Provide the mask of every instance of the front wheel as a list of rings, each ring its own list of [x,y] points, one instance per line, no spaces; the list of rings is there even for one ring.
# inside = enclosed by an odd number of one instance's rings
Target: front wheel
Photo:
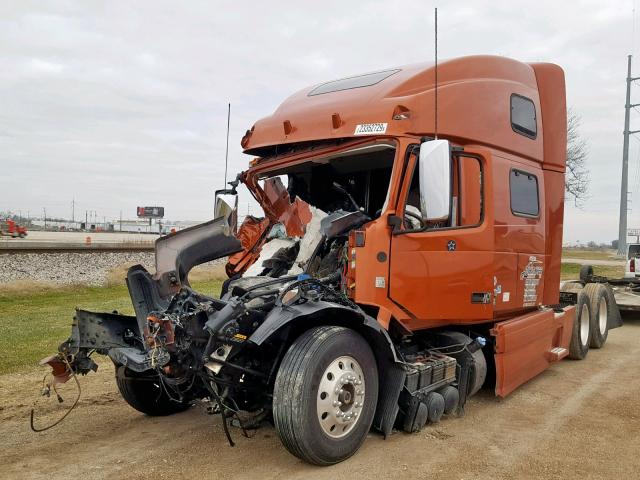
[[[184,411],[191,405],[187,402],[182,402],[171,399],[161,384],[157,374],[153,375],[136,374],[123,366],[116,366],[116,382],[121,395],[128,404],[135,409],[149,416],[164,416]]]
[[[376,409],[378,390],[378,376],[375,358],[367,342],[355,331],[343,327],[331,326],[321,326],[308,331],[295,340],[283,359],[275,381],[273,400],[273,416],[277,434],[284,445],[292,454],[310,463],[318,465],[329,465],[337,463],[353,455],[363,443],[370,429]]]

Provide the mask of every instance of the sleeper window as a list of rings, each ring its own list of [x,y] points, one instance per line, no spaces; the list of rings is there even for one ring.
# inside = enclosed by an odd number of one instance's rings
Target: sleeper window
[[[511,94],[511,124],[512,128],[515,132],[535,140],[537,134],[537,122],[535,105],[531,99],[515,94]]]
[[[538,217],[539,212],[539,205],[538,182],[535,175],[519,170],[511,170],[510,175],[510,193],[511,209],[514,215]]]

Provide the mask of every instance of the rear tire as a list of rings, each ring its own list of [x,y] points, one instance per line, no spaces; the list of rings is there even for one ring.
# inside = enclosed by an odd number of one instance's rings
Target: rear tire
[[[608,334],[608,319],[611,312],[612,305],[610,305],[605,286],[601,284],[592,283],[585,286],[584,291],[588,296],[590,301],[591,336],[590,345],[591,348],[602,348],[606,342]]]
[[[360,448],[370,430],[377,404],[378,388],[378,375],[375,357],[368,343],[355,331],[339,326],[321,326],[307,331],[295,340],[283,358],[275,382],[273,398],[273,415],[276,431],[285,448],[294,455],[309,463],[319,465],[331,465],[349,458]]]
[[[589,280],[592,275],[593,277],[593,267],[590,265],[582,265],[580,269],[580,272],[579,277],[581,281],[587,283]]]
[[[582,290],[578,293],[578,298],[576,306],[575,315],[569,351],[569,358],[579,360],[584,359],[587,355],[591,338],[591,314],[589,297]]]
[[[159,380],[156,375],[146,375],[138,374],[129,370],[122,366],[118,366],[116,370],[116,381],[119,391],[126,402],[135,409],[149,416],[164,416],[180,412],[185,410],[191,405],[187,402],[177,402],[171,399],[164,390]]]
[[[468,381],[467,394],[467,398],[475,395],[483,386],[487,376],[487,361],[481,348],[472,353],[465,348],[458,354],[449,354],[460,361],[460,357],[468,356],[471,361],[471,367],[470,376]],[[438,346],[447,346],[466,345],[472,342],[472,338],[458,331],[444,331],[439,333],[439,339]]]

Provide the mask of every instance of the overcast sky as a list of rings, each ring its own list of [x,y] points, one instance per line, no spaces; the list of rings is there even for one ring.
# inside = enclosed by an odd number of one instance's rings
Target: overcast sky
[[[85,210],[95,210],[100,218],[134,217],[136,205],[165,205],[167,218],[205,220],[212,216],[213,190],[223,185],[227,102],[232,102],[229,167],[233,175],[246,167],[249,157],[242,154],[239,143],[244,131],[258,119],[271,113],[286,96],[305,86],[353,74],[433,59],[433,2],[418,1],[250,2],[78,1],[37,2],[1,0],[0,9],[0,209],[40,215],[46,206],[48,216],[70,216],[72,198],[76,203],[76,217],[84,217]],[[581,211],[567,204],[564,239],[608,241],[617,237],[626,67],[626,56],[639,46],[640,27],[633,29],[633,0],[613,2],[495,1],[439,2],[439,47],[441,59],[478,53],[504,55],[524,61],[546,61],[560,64],[566,72],[568,103],[582,118],[581,132],[590,145],[591,195]],[[636,208],[629,214],[629,227],[640,227],[640,138],[631,140],[629,185]],[[640,129],[640,115],[632,115],[632,129]],[[640,104],[640,84],[635,91],[635,101]],[[640,75],[640,55],[635,73]]]

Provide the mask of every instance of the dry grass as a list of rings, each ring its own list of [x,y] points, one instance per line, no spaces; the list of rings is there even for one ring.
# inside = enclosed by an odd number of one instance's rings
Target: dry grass
[[[63,285],[52,282],[28,280],[17,280],[0,284],[0,298],[25,295],[38,292],[69,291],[79,288],[84,285],[80,283],[74,284],[65,284]]]
[[[616,250],[610,249],[599,249],[577,248],[563,248],[562,253],[562,257],[567,258],[594,259],[601,260],[619,260],[622,258],[618,256]]]
[[[189,282],[195,282],[225,281],[228,278],[224,270],[225,262],[216,261],[194,267],[189,274]],[[126,285],[125,280],[128,269],[137,263],[131,262],[118,265],[107,272],[105,286]]]

